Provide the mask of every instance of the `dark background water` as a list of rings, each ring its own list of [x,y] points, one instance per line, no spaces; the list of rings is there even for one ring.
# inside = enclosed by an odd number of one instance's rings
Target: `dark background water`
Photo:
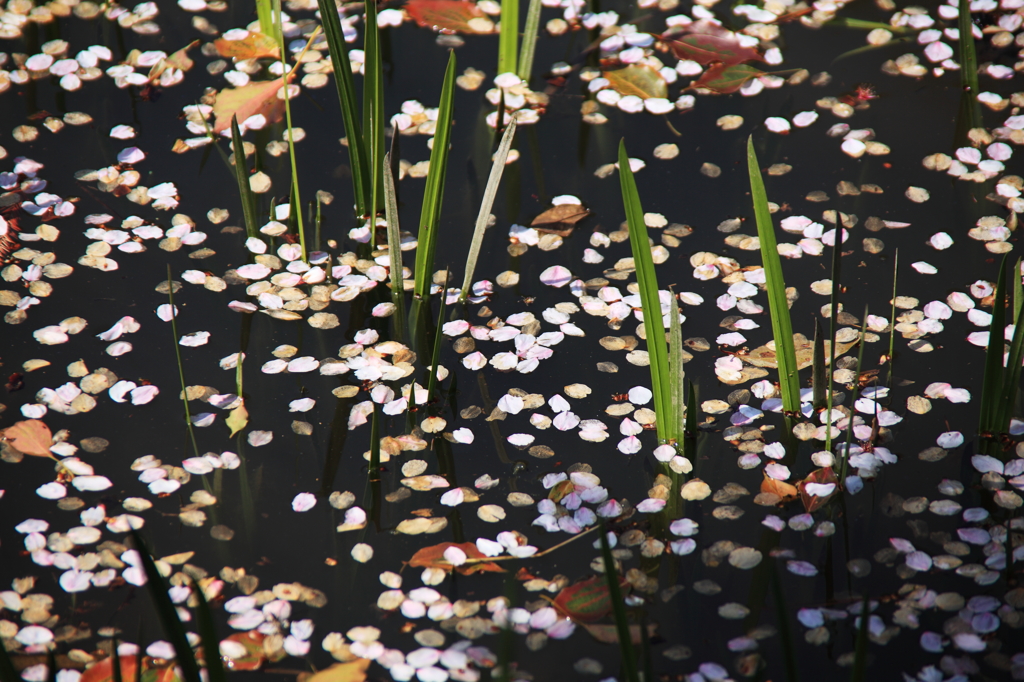
[[[683,334],[715,340],[724,314],[713,306],[722,282],[692,280],[689,255],[706,250],[757,265],[760,255],[728,248],[714,227],[727,217],[747,217],[742,232],[754,233],[743,147],[753,132],[762,166],[785,161],[795,168],[787,176],[766,178],[769,198],[817,221],[825,208],[858,214],[844,260],[842,303],[856,316],[868,304],[872,313],[888,317],[894,251],[900,249],[899,293],[928,302],[995,275],[999,260],[965,235],[979,215],[999,213],[981,190],[921,167],[924,155],[956,150],[960,92],[957,74],[916,79],[883,75],[879,64],[915,47],[912,42],[834,60],[863,43],[864,32],[830,27],[815,31],[790,23],[783,28],[784,67],[832,74],[828,86],[787,86],[752,97],[700,96],[694,111],[668,116],[679,138],[658,118],[603,109],[610,121],[599,128],[581,125],[579,109],[587,91],[576,76],[554,93],[539,125],[521,128],[516,145],[523,157],[506,171],[477,279],[517,268],[522,282],[487,303],[497,316],[541,310],[572,295],[539,284],[542,269],[560,263],[587,280],[630,253],[628,243],[612,244],[600,266],[580,261],[591,230],[614,231],[623,219],[617,178],[595,179],[595,168],[614,161],[619,137],[648,167],[636,175],[644,208],[695,228],[659,270],[660,285],[701,293],[706,303],[688,310]],[[146,453],[175,465],[192,454],[184,428],[170,328],[152,314],[167,298],[154,290],[169,263],[176,277],[192,267],[218,274],[247,261],[240,234],[222,234],[203,217],[211,207],[226,207],[241,224],[236,184],[217,154],[171,154],[173,139],[186,136],[180,109],[223,81],[205,75],[206,58],[192,53],[198,64],[182,83],[145,102],[134,88],[118,91],[107,77],[67,94],[45,79],[0,95],[0,130],[7,132],[38,112],[88,111],[96,121],[22,145],[3,135],[9,158],[24,155],[44,163],[49,192],[81,198],[74,217],[58,221],[60,241],[34,245],[73,265],[88,244],[79,227],[84,214],[141,215],[168,227],[170,217],[74,182],[74,171],[114,164],[120,148],[136,144],[147,152],[141,184],[175,181],[182,198],[179,210],[195,219],[216,256],[200,262],[154,248],[137,255],[113,253],[121,269],[107,274],[79,266],[20,326],[4,325],[2,358],[8,374],[32,357],[46,358],[52,366],[26,375],[24,391],[6,395],[2,425],[11,424],[37,389],[64,384],[66,364],[83,357],[91,370],[106,365],[122,378],[155,382],[162,394],[145,408],[114,404],[104,396],[89,415],[47,415],[50,428],[111,440],[107,452],[84,457],[116,485],[104,494],[82,494],[89,507],[103,500],[112,515],[126,496],[151,497],[126,467]],[[311,658],[319,667],[327,663],[319,644],[324,634],[367,623],[381,626],[387,647],[416,649],[411,633],[399,634],[400,618],[370,609],[382,587],[376,577],[430,543],[476,537],[516,527],[542,548],[561,540],[529,526],[537,510],[506,507],[508,519],[497,527],[477,520],[473,507],[439,508],[435,493],[418,493],[398,504],[383,503],[379,528],[338,535],[340,516],[322,497],[314,510],[296,515],[288,505],[298,491],[353,490],[363,508],[369,426],[344,433],[351,401],[339,401],[329,392],[348,377],[261,374],[258,369],[278,344],[295,344],[300,354],[328,358],[365,326],[377,294],[328,308],[342,318],[342,326],[325,332],[259,315],[252,316],[244,383],[251,428],[273,430],[274,443],[257,449],[227,438],[223,424],[197,430],[200,451],[236,450],[245,457],[243,469],[223,472],[206,527],[179,526],[175,514],[198,484],[197,478],[144,514],[155,555],[197,549],[194,563],[215,573],[221,566],[244,567],[265,586],[296,581],[326,592],[329,605],[310,614],[317,626]],[[869,578],[850,578],[842,567],[849,558],[870,558],[893,537],[907,537],[933,555],[942,547],[914,536],[906,521],[881,512],[886,495],[940,497],[935,485],[944,478],[964,480],[963,507],[980,506],[989,495],[977,489],[968,458],[977,414],[983,352],[963,340],[974,328],[956,312],[930,354],[914,353],[897,338],[896,376],[915,383],[894,390],[893,408],[903,415],[906,398],[936,380],[971,389],[975,400],[964,406],[936,400],[927,416],[907,413],[890,447],[901,457],[833,516],[839,529],[831,541],[786,529],[778,544],[820,567],[818,578],[799,578],[776,566],[803,679],[840,674],[834,659],[854,648],[851,622],[840,623],[829,646],[805,645],[795,609],[893,596],[903,583],[892,567],[874,563]],[[655,597],[648,611],[662,638],[654,647],[655,670],[669,674],[689,673],[702,661],[733,662],[725,643],[757,623],[778,624],[773,597],[758,596],[759,573],[703,565],[699,551],[722,539],[753,547],[774,535],[757,522],[769,511],[787,518],[803,509],[765,510],[746,497],[735,503],[747,512],[740,521],[716,521],[711,500],[686,505],[687,515],[701,522],[697,554],[661,561],[660,586],[686,585],[667,605]],[[477,436],[472,446],[454,446],[455,482],[468,486],[483,472],[503,480],[482,502],[499,504],[513,487],[541,499],[540,476],[578,462],[590,464],[614,497],[642,500],[654,474],[648,454],[629,459],[615,450],[617,420],[606,419],[613,437],[597,446],[570,432],[532,430],[525,412],[496,424],[501,436],[527,431],[556,452],[554,459],[536,461],[501,440],[510,460],[529,460],[525,474],[502,461],[482,417],[466,424]],[[493,401],[513,386],[548,396],[577,380],[593,387],[593,395],[572,405],[582,418],[600,418],[612,395],[649,382],[649,374],[593,342],[609,332],[602,319],[574,315],[588,338],[567,338],[533,375],[483,373]],[[461,270],[486,175],[491,133],[484,128],[484,89],[456,92],[454,133],[437,265]],[[335,92],[332,85],[299,97],[291,113],[309,137],[297,146],[303,197],[325,188],[337,198],[325,211],[324,234],[350,251],[351,200]],[[12,527],[26,517],[46,518],[55,532],[79,523],[32,492],[50,478],[51,463],[31,458],[0,468],[2,578],[40,574],[37,590],[59,595],[58,571],[33,566]],[[245,294],[238,285],[218,294],[187,283],[177,297],[179,333],[208,330],[209,345],[182,349],[186,382],[234,391],[234,373],[218,369],[216,361],[240,347],[244,319],[224,306]],[[409,24],[385,30],[387,115],[410,98],[435,107],[446,56],[432,33]],[[33,54],[43,41],[62,36],[75,52],[94,43],[109,45],[118,59],[133,47],[172,51],[199,36],[174,3],[161,3],[161,36],[140,37],[106,22],[71,19],[33,30],[2,49]],[[813,109],[816,98],[847,92],[864,80],[874,82],[881,97],[847,122],[893,147],[891,156],[849,159],[824,132],[836,120],[825,110],[816,124],[783,137],[764,131],[762,120]],[[533,250],[513,263],[505,252],[508,225],[529,222],[557,194],[577,194],[594,213],[555,252]],[[59,600],[55,610],[71,622],[118,626],[130,640],[149,597],[125,587]],[[515,642],[521,668],[544,680],[572,674],[571,663],[586,654],[604,661],[606,674],[617,671],[618,652],[579,633],[534,655]],[[714,490],[733,480],[756,493],[762,473],[736,469],[737,452],[715,430],[702,434],[695,466]],[[810,292],[808,283],[829,277],[827,256],[785,262],[786,278],[802,294],[793,311],[795,329],[811,335],[813,317],[827,300]],[[871,646],[874,673],[891,680],[939,659],[919,649],[916,631],[905,630],[886,647]],[[537,576],[583,578],[597,553],[586,539],[524,567]],[[409,537],[389,533],[410,511],[427,507],[450,515],[450,528],[435,536]],[[486,599],[503,593],[500,576],[452,577],[436,588],[450,598]],[[142,322],[131,353],[116,359],[102,354],[106,343],[93,337],[127,314]],[[538,41],[537,74],[557,60],[576,61],[588,41],[579,33]],[[86,317],[90,327],[66,345],[39,347],[30,333],[72,315]],[[497,37],[470,37],[458,51],[459,70],[472,65],[493,77]],[[981,589],[967,578],[933,573],[909,579],[941,591],[1003,595],[1005,580]],[[713,376],[714,352],[699,354],[686,367],[703,400],[729,395]],[[441,361],[458,375],[458,407],[483,404],[476,378],[446,346]],[[946,430],[963,430],[969,443],[939,463],[920,462],[915,455]],[[785,678],[779,635],[760,641],[768,680]],[[402,181],[402,223],[409,229],[419,212],[422,180]],[[886,193],[840,198],[834,189],[840,180],[877,183]],[[869,215],[913,223],[908,229],[869,234],[862,225]],[[280,196],[287,185],[287,157],[263,157]],[[748,621],[721,620],[717,606],[735,600],[756,611]],[[254,18],[239,6],[210,18],[224,31]],[[426,160],[426,137],[402,137],[402,158]],[[658,652],[678,642],[693,648],[694,658],[672,663]],[[890,13],[858,3],[843,14],[884,22]],[[924,244],[934,232],[949,231],[957,245],[941,253]],[[998,633],[1003,654],[1022,650],[1021,637],[1004,626]],[[349,551],[362,540],[377,552],[366,566],[351,562]],[[134,125],[139,138],[123,144],[106,136],[111,126]],[[955,532],[959,519],[925,514],[929,530]],[[681,154],[672,161],[656,160],[651,150],[665,141],[679,144]],[[318,400],[313,411],[289,415],[286,402],[307,395]],[[930,189],[931,201],[915,205],[902,196],[910,184]],[[720,595],[700,596],[691,584],[708,577],[723,585]],[[210,540],[208,528],[218,522],[238,531],[228,543]],[[721,132],[714,122],[727,113],[746,119],[739,131]],[[859,248],[866,235],[884,239],[885,251],[872,256]],[[924,613],[922,629],[941,631],[947,613]],[[937,266],[939,275],[921,276],[906,266],[920,259]],[[796,476],[810,471],[808,442],[797,455]],[[865,349],[867,368],[877,367],[884,341]],[[312,437],[292,434],[293,417],[313,423]],[[398,487],[399,465],[393,463],[384,479],[385,493]],[[770,339],[766,320],[748,336],[753,346]],[[984,79],[982,87],[1008,95],[1013,85]],[[700,175],[704,161],[723,168],[718,179]],[[418,568],[404,571],[406,590],[419,585]],[[617,375],[594,371],[599,361],[617,362]],[[659,30],[663,17],[654,12],[640,30]],[[831,195],[825,204],[803,199],[815,189]],[[984,675],[996,680],[1008,674],[983,664]],[[405,419],[392,419],[386,432],[397,436]],[[403,455],[426,459],[437,473],[430,451]],[[487,356],[508,347],[480,343]],[[984,112],[990,128],[1006,115]],[[519,590],[517,605],[537,597]],[[615,6],[626,20],[638,10]],[[891,605],[877,611],[890,623]],[[481,642],[497,651],[496,637]]]

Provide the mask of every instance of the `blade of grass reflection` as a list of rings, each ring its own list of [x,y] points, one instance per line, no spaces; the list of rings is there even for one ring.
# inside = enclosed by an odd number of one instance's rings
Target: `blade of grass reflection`
[[[381,55],[379,27],[377,21],[377,10],[375,0],[365,0],[364,65],[363,114],[363,132],[365,136],[369,181],[369,190],[367,208],[370,232],[370,245],[376,245],[376,213],[383,205],[383,185],[384,129],[383,66]]]
[[[371,425],[370,446],[369,480],[372,482],[379,482],[381,470],[380,461],[380,410],[377,403],[374,401]]]
[[[640,677],[637,669],[634,649],[614,559],[607,539],[608,529],[605,525],[599,533],[600,547],[605,579],[608,589],[621,655],[621,668],[626,682],[639,682]],[[646,637],[646,633],[641,630],[641,637]]]
[[[130,533],[147,579],[147,589],[150,594],[165,633],[176,652],[177,664],[181,667],[183,682],[202,682],[199,667],[187,638],[185,629],[170,598],[167,585],[160,573],[146,545],[138,531],[133,528]]]
[[[144,636],[145,634],[143,620],[140,616],[137,632],[137,636],[136,640],[139,644],[136,650],[135,657],[135,668],[132,682],[141,682],[142,676],[142,667],[143,663],[144,649],[141,644],[146,641]]]
[[[888,367],[886,385],[891,391],[893,383],[894,349],[896,318],[896,294],[898,277],[899,251],[897,248],[894,255],[893,270],[893,281],[890,305],[891,303],[889,322],[889,339],[887,363]]]
[[[259,238],[258,212],[256,197],[249,182],[248,166],[244,149],[244,144],[237,121],[237,117],[233,115],[231,124],[232,140],[232,146],[234,162],[233,167],[240,194],[247,237],[252,238]]]
[[[851,412],[848,418],[846,440],[842,461],[841,472],[839,478],[840,485],[844,485],[848,471],[848,462],[852,445],[854,426],[854,418],[855,414],[854,407],[859,397],[860,384],[859,377],[863,364],[863,359],[868,312],[869,307],[865,306],[860,336],[857,363],[854,373],[852,399],[850,404]]]
[[[208,682],[226,682],[226,675],[220,651],[219,642],[212,613],[202,587],[197,581],[193,580],[191,586],[196,599],[196,617],[208,680]]]
[[[498,669],[500,682],[511,682],[511,665],[514,660],[515,648],[515,638],[510,622],[501,631],[499,636]],[[516,584],[513,572],[507,572],[504,578],[504,595],[506,602],[506,607],[509,611],[514,607],[516,594]]]
[[[427,390],[428,407],[435,405],[435,394],[437,389],[438,375],[438,368],[443,337],[443,327],[447,308],[448,270],[446,266],[446,274],[441,293],[441,302],[437,320],[435,326]],[[429,414],[436,414],[433,406],[428,409]]]
[[[405,338],[404,281],[402,258],[396,182],[394,178],[393,158],[390,153],[385,156],[384,185],[385,209],[387,228],[387,237],[390,272],[391,298],[396,310],[392,316],[395,327],[395,336],[397,341],[402,342]]]
[[[194,431],[194,427],[190,412],[187,390],[179,344],[179,338],[176,324],[177,312],[174,302],[174,282],[172,278],[170,263],[166,267],[169,303],[171,313],[170,318],[173,344],[182,393],[182,400],[185,414],[187,431],[196,457],[200,456]]]
[[[1000,262],[994,295],[988,347],[986,351],[980,408],[979,425],[978,429],[980,433],[994,434],[998,429],[996,422],[998,408],[997,401],[1002,391],[1003,377],[1003,350],[1005,346],[1004,334],[1006,309],[1005,274],[1007,257],[1005,254]],[[994,455],[995,446],[991,439],[987,439],[983,447],[986,454]]]
[[[282,61],[282,87],[285,94],[284,98],[286,121],[286,132],[291,172],[291,198],[292,210],[289,215],[296,221],[303,262],[308,262],[308,258],[303,219],[301,209],[301,201],[291,111],[290,107],[289,72],[285,59],[287,54],[283,36],[283,25],[281,7],[281,0],[273,0],[276,35]],[[313,32],[310,38],[310,44],[319,34],[319,26]]]
[[[488,421],[496,451],[501,462],[505,464],[512,464],[506,453],[502,436],[497,421]],[[482,401],[484,404],[484,411],[488,414],[492,413],[496,403],[490,398],[488,387],[484,373],[478,372],[476,375]]]
[[[826,398],[826,377],[824,343],[820,324],[815,317],[812,365],[812,388],[813,394],[812,403],[815,410],[829,409],[831,415],[831,403]]]
[[[799,672],[794,642],[786,607],[786,601],[781,584],[778,569],[773,565],[771,569],[772,577],[773,600],[776,606],[776,613],[783,653],[787,682],[799,682]]]
[[[1012,308],[1014,331],[1007,356],[1005,372],[1003,376],[1003,387],[998,404],[994,433],[1000,435],[1009,432],[1010,424],[1019,391],[1022,366],[1024,359],[1024,326],[1020,322],[1021,308],[1024,297],[1021,282],[1021,260],[1019,257],[1010,273],[1013,292]]]
[[[862,604],[859,624],[856,639],[853,666],[851,673],[851,682],[865,682],[866,678],[868,640],[869,606],[869,599],[866,593],[862,599]]]

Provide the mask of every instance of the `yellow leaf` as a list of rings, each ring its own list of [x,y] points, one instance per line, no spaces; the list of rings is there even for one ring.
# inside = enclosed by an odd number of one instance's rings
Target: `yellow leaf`
[[[360,658],[346,663],[337,663],[308,676],[300,675],[297,682],[364,682],[367,677],[366,672],[370,663],[369,659]]]
[[[231,410],[230,414],[226,421],[227,424],[231,430],[230,437],[234,437],[238,432],[245,428],[248,422],[248,412],[243,404]]]
[[[611,87],[622,95],[634,95],[642,99],[655,98],[663,98],[667,96],[667,83],[660,73],[652,67],[645,65],[631,65],[622,69],[603,72],[603,76],[610,81]]]
[[[31,420],[20,421],[5,429],[2,434],[15,449],[26,455],[54,458],[49,449],[52,443],[52,435],[48,426],[40,420],[30,419]]]

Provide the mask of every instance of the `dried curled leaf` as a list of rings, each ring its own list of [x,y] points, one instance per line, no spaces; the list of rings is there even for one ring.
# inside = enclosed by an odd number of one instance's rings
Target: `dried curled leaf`
[[[570,235],[575,224],[589,215],[590,211],[579,204],[560,204],[544,211],[531,222],[531,226],[542,232],[553,233],[563,237]]]
[[[797,498],[799,493],[797,488],[791,484],[771,478],[765,475],[760,488],[760,492],[773,494],[781,498],[781,503],[787,503]]]
[[[216,135],[230,127],[232,117],[236,115],[240,124],[255,114],[263,114],[269,122],[278,122],[283,115],[284,101],[276,96],[282,86],[282,78],[268,81],[260,81],[237,88],[226,88],[219,92],[213,108],[215,119],[213,131]]]
[[[838,490],[838,479],[834,471],[830,466],[812,471],[807,477],[796,484],[801,499],[807,512],[812,513],[824,505]],[[823,485],[834,485],[832,491],[825,495],[815,495],[808,492],[807,487],[808,483]]]

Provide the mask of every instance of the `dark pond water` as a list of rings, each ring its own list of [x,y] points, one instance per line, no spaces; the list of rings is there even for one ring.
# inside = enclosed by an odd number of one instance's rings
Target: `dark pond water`
[[[585,464],[617,500],[644,501],[658,472],[654,431],[641,433],[642,453],[631,457],[617,451],[619,418],[604,414],[614,395],[650,383],[650,373],[597,343],[601,337],[635,334],[633,320],[613,332],[601,317],[571,315],[586,337],[566,337],[532,374],[469,371],[447,339],[440,360],[452,373],[446,432],[465,426],[476,434],[472,445],[437,442],[438,451],[407,452],[389,463],[377,490],[365,482],[370,425],[348,430],[349,411],[368,395],[338,399],[331,390],[360,383],[352,375],[264,374],[259,369],[282,343],[323,361],[369,327],[390,338],[388,319],[371,317],[372,306],[390,300],[383,287],[326,309],[341,320],[333,330],[228,310],[230,300],[250,300],[239,283],[217,293],[186,282],[176,296],[178,333],[210,332],[207,345],[181,348],[185,383],[235,392],[235,373],[218,368],[220,359],[243,348],[247,431],[230,439],[220,410],[192,400],[191,412],[218,412],[214,425],[196,430],[199,452],[237,452],[241,467],[195,477],[169,495],[156,497],[128,466],[147,454],[175,467],[195,453],[185,427],[172,331],[153,312],[168,299],[156,290],[169,265],[176,281],[187,269],[221,275],[250,261],[242,233],[220,230],[243,222],[236,183],[218,151],[169,152],[175,138],[187,137],[181,110],[225,81],[204,71],[211,58],[193,50],[197,66],[174,88],[117,88],[107,76],[66,93],[49,77],[0,93],[5,172],[22,156],[41,162],[48,193],[77,198],[74,215],[52,221],[58,240],[25,244],[76,268],[18,324],[2,326],[4,376],[23,372],[24,388],[4,394],[0,426],[12,425],[39,390],[67,383],[67,365],[81,359],[91,371],[105,366],[122,379],[155,384],[161,392],[149,405],[116,404],[104,392],[88,414],[42,416],[52,432],[67,428],[70,443],[97,436],[110,442],[101,454],[78,453],[114,485],[101,492],[68,492],[115,517],[128,497],[151,499],[143,530],[157,557],[195,550],[189,562],[214,575],[228,566],[259,577],[259,590],[294,582],[322,591],[327,604],[315,608],[296,602],[293,616],[315,624],[309,655],[267,665],[289,674],[329,665],[323,637],[361,625],[378,626],[384,646],[407,653],[420,647],[417,631],[444,630],[446,647],[463,639],[453,627],[376,608],[382,571],[399,571],[418,549],[442,542],[467,542],[515,528],[542,550],[569,537],[532,526],[537,506],[514,507],[505,500],[513,491],[544,499],[543,476]],[[814,31],[794,22],[782,25],[780,67],[831,75],[825,84],[785,86],[755,95],[700,95],[691,111],[658,116],[601,106],[606,125],[582,124],[579,107],[590,95],[576,70],[561,87],[549,86],[550,104],[536,125],[520,127],[515,146],[522,156],[507,168],[476,278],[493,280],[504,270],[519,272],[519,285],[497,291],[488,302],[446,311],[474,324],[576,300],[569,290],[543,286],[540,273],[557,264],[588,281],[631,254],[627,240],[602,248],[603,264],[582,262],[592,232],[614,233],[624,219],[617,175],[595,177],[597,168],[615,161],[619,139],[647,165],[636,176],[644,209],[694,229],[658,268],[659,285],[701,295],[704,304],[684,307],[683,337],[708,339],[713,350],[695,353],[686,370],[702,401],[725,400],[735,390],[714,375],[724,312],[714,303],[728,285],[694,278],[690,257],[704,251],[760,266],[760,254],[726,245],[720,222],[743,218],[742,233],[755,234],[745,159],[746,136],[753,134],[762,168],[787,163],[793,171],[766,179],[769,199],[783,206],[779,216],[804,215],[817,222],[828,209],[858,216],[843,255],[843,308],[889,318],[895,253],[899,250],[898,294],[927,304],[996,277],[1001,257],[967,235],[980,217],[1011,215],[987,198],[998,178],[1020,167],[1014,156],[994,179],[975,185],[923,167],[922,158],[966,146],[958,72],[916,78],[883,74],[882,62],[923,48],[913,40],[843,56],[864,45],[866,31],[829,25]],[[955,547],[966,566],[1005,551],[1006,524],[1012,524],[1011,548],[1020,546],[1020,519],[995,503],[972,465],[985,351],[966,340],[978,328],[956,311],[921,353],[897,332],[894,386],[885,406],[903,418],[886,436],[898,463],[881,466],[856,495],[844,492],[813,515],[813,523],[833,522],[834,535],[762,525],[769,513],[785,521],[805,512],[798,500],[778,509],[755,504],[764,466],[740,469],[738,443],[725,440],[730,414],[707,415],[691,452],[695,474],[717,492],[731,482],[747,490],[732,503],[741,518],[718,518],[714,498],[680,503],[679,514],[700,524],[694,553],[643,558],[635,545],[622,564],[658,583],[630,612],[658,628],[645,652],[658,678],[720,679],[713,663],[735,678],[809,680],[849,675],[857,634],[853,615],[866,595],[880,620],[868,646],[869,674],[889,681],[935,665],[946,672],[926,679],[1020,679],[1024,668],[1018,561],[982,583],[951,570],[912,571],[889,538],[905,538],[928,557],[950,556],[959,528],[984,528],[1000,541]],[[92,631],[83,640],[57,643],[57,652],[97,649],[101,628],[119,628],[121,639],[135,642],[141,619],[146,643],[163,637],[144,590],[122,582],[69,596],[58,582],[63,570],[35,564],[14,525],[39,518],[60,534],[80,525],[79,510],[62,511],[35,491],[54,477],[52,461],[29,457],[0,464],[0,592],[15,578],[37,576],[33,592],[54,596],[50,626]],[[495,74],[496,36],[468,36],[456,51],[460,70],[472,66],[488,74],[481,90],[456,90],[454,131],[436,264],[460,280],[495,138],[483,119],[495,108],[482,97]],[[335,240],[332,257],[354,250],[351,184],[332,82],[294,99],[292,117],[308,136],[296,146],[303,199],[325,189],[336,199],[323,209],[322,240]],[[47,40],[66,39],[72,55],[94,43],[111,48],[115,64],[132,49],[173,51],[202,35],[191,27],[192,14],[160,1],[159,35],[138,35],[107,20],[59,19],[1,43],[6,54],[36,55]],[[105,273],[76,263],[91,243],[81,218],[97,213],[141,217],[167,230],[174,212],[191,216],[214,254],[200,261],[188,258],[199,246],[167,252],[148,241],[144,254],[111,253],[119,269]],[[447,51],[432,32],[407,22],[384,31],[386,113],[391,116],[409,99],[436,107]],[[515,674],[539,680],[620,678],[618,646],[598,643],[580,628],[567,640],[511,637]],[[457,413],[476,404],[488,412],[511,388],[550,397],[577,381],[593,389],[588,398],[570,401],[577,416],[605,421],[612,436],[602,444],[583,441],[576,430],[534,429],[527,410],[501,421],[463,420]],[[176,183],[181,202],[176,211],[158,212],[74,180],[76,171],[114,165],[122,147],[144,149],[140,184]],[[577,196],[593,212],[555,249],[510,256],[506,234],[567,194]],[[401,488],[402,462],[419,458],[454,486],[470,486],[485,473],[500,481],[477,503],[442,507],[438,490],[382,501]],[[783,260],[787,283],[800,293],[792,309],[795,330],[810,336],[828,298],[812,292],[811,283],[830,278],[829,247],[823,255]],[[447,600],[483,601],[509,594],[513,606],[537,611],[539,595],[497,574],[451,575],[434,588]],[[592,534],[545,557],[505,564],[545,580],[587,578],[598,555]],[[597,64],[584,50],[597,35],[580,29],[554,39],[541,31],[532,86],[540,90],[553,62]],[[891,147],[890,155],[850,158],[825,131],[843,121]],[[287,192],[288,158],[261,152],[284,125],[249,133],[279,198]],[[815,106],[820,97],[840,97],[868,81],[879,96],[848,120]],[[344,514],[327,503],[331,491],[351,491],[373,518],[364,530],[338,533]],[[128,314],[140,322],[131,353],[112,358],[97,335]],[[685,4],[670,12],[604,2],[641,31],[661,32],[667,15],[693,11]],[[32,332],[74,316],[85,318],[89,327],[62,345],[39,345]],[[967,404],[934,398],[926,415],[906,407],[934,381],[971,391]],[[200,528],[181,523],[178,515],[194,491],[205,489],[218,497]],[[419,215],[423,179],[400,181],[401,223],[409,230]],[[420,509],[449,523],[435,535],[402,535],[394,529]],[[783,136],[767,131],[764,120],[818,110],[819,121]],[[794,482],[810,472],[821,442],[805,441],[788,454]],[[743,571],[715,552],[731,543],[763,552],[761,565]],[[87,112],[94,120],[53,134],[40,126],[43,113]],[[613,526],[672,541],[656,516],[639,513]],[[926,504],[946,499],[991,513],[986,521],[932,513]],[[959,608],[957,595],[998,599],[996,626],[978,629],[983,606]],[[1014,66],[1018,47],[992,48],[989,34],[979,43],[979,62]],[[948,431],[962,432],[966,441],[937,462],[918,457]],[[206,15],[223,31],[253,20],[246,4]],[[864,349],[864,368],[886,374],[887,333]],[[540,460],[506,441],[514,433],[530,433],[555,456]],[[886,24],[895,11],[858,3],[839,15]],[[402,136],[400,156],[413,162],[427,160],[426,136]],[[783,421],[772,413],[753,423],[767,443],[779,440]],[[1009,98],[1020,81],[982,76],[982,89]],[[761,327],[745,332],[750,348],[771,340],[768,315],[753,315]],[[484,503],[502,506],[508,517],[496,524],[482,522],[475,509]],[[992,131],[1017,110],[982,110],[982,124]],[[406,428],[405,414],[383,420],[381,433],[398,437]],[[291,500],[304,491],[318,496],[312,511],[295,513]],[[842,182],[878,185],[882,193],[839,194]],[[19,143],[10,132],[27,123],[40,129],[38,140]],[[245,438],[252,429],[274,432],[273,442],[253,448]],[[869,218],[911,223],[904,229],[868,230]],[[420,568],[404,568],[402,590],[421,587]],[[350,557],[357,542],[373,547],[373,559],[362,565]],[[952,249],[934,250],[926,241],[940,231],[954,238]],[[810,563],[818,574],[806,578],[786,569],[791,559]],[[109,129],[122,124],[136,128],[135,140],[112,140]],[[715,124],[722,115],[742,115],[742,127],[724,132]],[[941,633],[945,651],[926,651],[923,632]],[[204,216],[214,206],[230,210],[228,222],[214,226]],[[903,196],[908,187],[926,188],[931,200],[916,204]],[[736,30],[744,24],[721,5],[712,12]],[[476,345],[488,358],[512,346],[486,341]],[[474,641],[498,653],[503,639],[490,633]],[[679,156],[660,161],[652,150],[671,142]],[[315,399],[309,412],[288,412],[290,400]],[[27,284],[15,276],[1,287],[24,295]],[[939,491],[943,480],[963,482],[958,496]],[[603,673],[581,672],[584,657],[600,661]],[[22,232],[33,232],[40,219],[21,213]],[[230,541],[210,538],[218,524],[234,531]],[[7,649],[21,647],[10,626],[2,632]],[[37,357],[50,366],[24,373],[22,364]],[[867,576],[848,571],[852,559],[868,563]],[[862,248],[866,237],[885,242],[877,254]],[[311,435],[295,434],[293,420],[311,424]],[[811,629],[819,609],[828,609],[823,629]],[[920,274],[911,264],[929,262],[938,274]],[[126,542],[101,524],[102,541]],[[705,162],[722,169],[716,178],[700,173]],[[374,664],[370,678],[389,679],[388,671]],[[17,624],[21,615],[9,607],[0,617]],[[988,25],[1012,10],[976,17]],[[615,362],[618,373],[598,372],[600,362]],[[920,609],[904,602],[920,589]],[[231,629],[217,609],[222,637]]]

